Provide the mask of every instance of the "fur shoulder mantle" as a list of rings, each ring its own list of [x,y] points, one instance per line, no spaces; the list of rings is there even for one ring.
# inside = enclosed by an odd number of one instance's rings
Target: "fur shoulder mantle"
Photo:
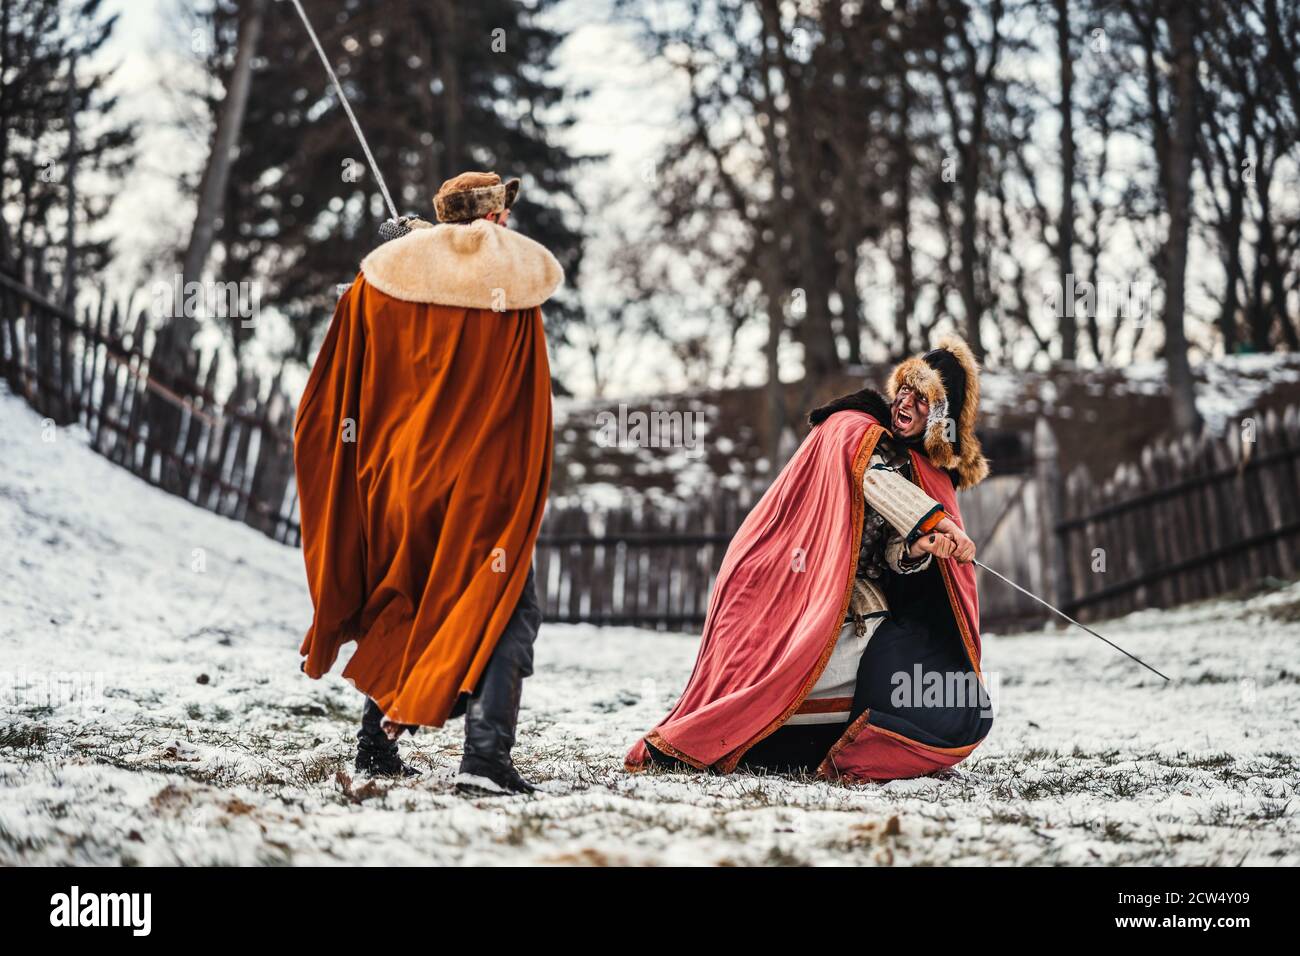
[[[869,388],[865,388],[860,391],[843,396],[813,410],[809,413],[808,420],[811,425],[818,425],[837,412],[848,410],[866,412],[887,429],[890,427],[890,404],[877,392]]]
[[[563,282],[563,270],[556,258],[538,242],[484,219],[466,224],[444,224],[412,230],[409,234],[381,245],[364,258],[360,268],[367,282],[385,294],[405,301],[500,311],[537,307],[551,297]]]

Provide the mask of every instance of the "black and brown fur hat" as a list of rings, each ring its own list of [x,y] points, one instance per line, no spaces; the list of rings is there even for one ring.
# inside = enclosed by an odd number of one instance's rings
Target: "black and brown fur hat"
[[[465,172],[443,183],[433,201],[438,222],[447,223],[461,223],[476,220],[492,213],[511,208],[519,192],[520,180],[516,178],[503,182],[498,174],[486,172]]]
[[[922,356],[909,358],[897,366],[891,374],[888,386],[888,398],[892,402],[903,385],[910,385],[929,405],[924,444],[926,455],[934,465],[952,472],[957,489],[964,489],[976,485],[988,475],[989,466],[975,432],[980,395],[979,364],[966,342],[956,335],[940,337],[934,349]]]

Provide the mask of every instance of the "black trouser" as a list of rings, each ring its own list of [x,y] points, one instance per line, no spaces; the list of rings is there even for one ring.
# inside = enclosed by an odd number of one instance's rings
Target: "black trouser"
[[[478,687],[475,695],[481,693],[487,674],[500,659],[504,659],[513,668],[519,671],[522,678],[533,674],[534,646],[543,617],[536,591],[534,569],[530,566],[523,588],[514,610],[500,638]]]
[[[463,711],[466,717],[466,755],[473,750],[489,754],[502,752],[508,754],[514,740],[514,730],[522,681],[533,673],[534,645],[542,619],[541,607],[536,594],[534,570],[530,567],[521,595],[473,695],[465,703]],[[363,715],[361,736],[382,737],[381,723],[384,716],[376,701],[367,697]],[[502,706],[508,709],[497,715]]]
[[[462,764],[484,761],[491,763],[507,762],[514,743],[523,680],[533,673],[534,645],[542,619],[541,607],[536,594],[534,570],[530,567],[520,598],[501,636],[466,710],[464,760]]]

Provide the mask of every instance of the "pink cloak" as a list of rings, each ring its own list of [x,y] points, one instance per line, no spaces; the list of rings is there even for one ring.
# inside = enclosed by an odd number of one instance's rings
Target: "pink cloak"
[[[883,428],[867,413],[843,410],[816,427],[740,527],[728,549],[713,589],[696,665],[684,691],[670,714],[631,748],[624,763],[629,770],[644,769],[650,758],[645,742],[695,768],[732,772],[748,749],[780,727],[803,703],[828,661],[847,611],[858,557],[864,506],[862,477]],[[957,747],[936,747],[874,723],[869,710],[852,723],[817,770],[829,779],[880,780],[922,775],[956,764],[977,747],[979,740]],[[951,640],[960,642],[964,660],[978,676],[980,656],[978,600],[973,566],[942,559],[939,565],[954,624]],[[947,474],[913,451],[914,472],[919,485],[961,525],[954,488]]]

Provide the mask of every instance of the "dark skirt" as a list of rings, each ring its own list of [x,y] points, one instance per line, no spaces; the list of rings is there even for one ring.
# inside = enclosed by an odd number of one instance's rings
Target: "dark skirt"
[[[778,729],[748,750],[738,765],[737,770],[772,773],[813,773],[846,728],[845,723],[829,723],[825,724],[786,725]],[[677,771],[695,771],[693,767],[674,757],[664,753],[646,741],[646,747],[654,766]]]
[[[756,772],[781,773],[814,773],[831,748],[847,728],[847,723],[786,724],[749,749],[738,764],[738,769]]]

